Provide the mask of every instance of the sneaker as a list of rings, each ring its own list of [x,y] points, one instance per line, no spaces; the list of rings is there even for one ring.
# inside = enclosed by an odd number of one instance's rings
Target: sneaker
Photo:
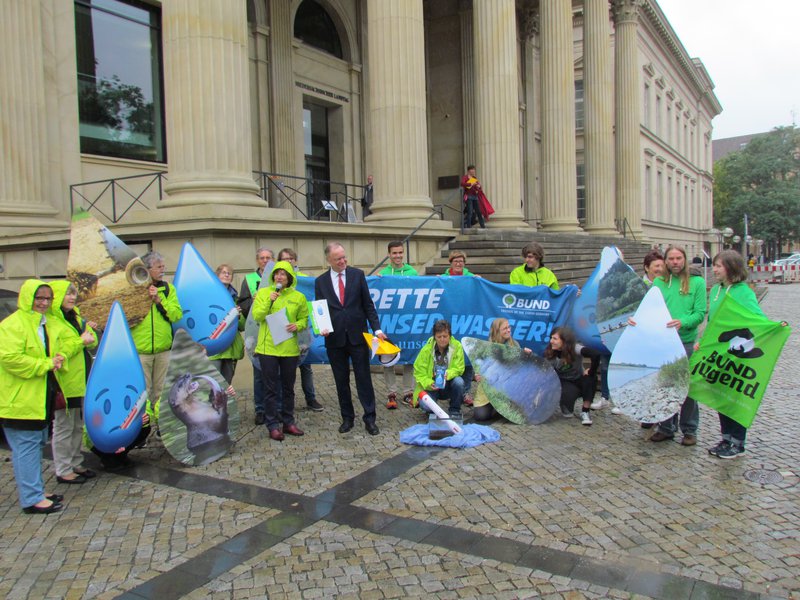
[[[320,412],[324,410],[324,408],[318,401],[314,400],[307,402],[307,409],[316,412]]]
[[[721,440],[717,445],[708,449],[708,453],[714,456],[718,456],[719,452],[728,446],[729,442],[726,440]]]
[[[387,409],[392,410],[397,409],[397,402],[396,397],[397,399],[396,393],[392,392],[392,393],[388,394],[388,397],[386,407]]]
[[[464,397],[464,404],[467,406],[473,406],[474,402],[474,400],[471,394],[466,394]]]
[[[563,408],[562,407],[561,412],[562,417],[567,418],[572,418],[574,415],[573,411]]]
[[[599,400],[595,401],[590,404],[590,409],[593,410],[599,410],[607,406],[608,406],[609,402],[603,398]]]
[[[745,448],[741,446],[736,445],[730,442],[726,447],[720,449],[716,455],[717,456],[722,459],[731,459],[736,458],[745,454]]]
[[[408,392],[406,393],[405,393],[402,399],[402,403],[405,405],[410,406],[412,405],[413,394],[412,392]]]
[[[590,413],[585,411],[581,413],[581,424],[585,426],[591,426],[592,424]]]
[[[623,414],[623,413],[620,408],[619,408],[615,406],[611,409],[611,414],[614,415],[619,415]]]

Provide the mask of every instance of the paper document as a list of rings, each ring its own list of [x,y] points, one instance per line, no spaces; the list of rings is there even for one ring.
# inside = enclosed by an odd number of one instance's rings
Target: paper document
[[[309,308],[309,313],[313,330],[315,334],[320,335],[323,330],[334,331],[331,320],[327,300],[317,300],[308,302]]]
[[[277,312],[267,315],[266,322],[271,334],[273,342],[276,346],[285,341],[293,336],[293,332],[286,331],[286,328],[289,324],[285,307]]]

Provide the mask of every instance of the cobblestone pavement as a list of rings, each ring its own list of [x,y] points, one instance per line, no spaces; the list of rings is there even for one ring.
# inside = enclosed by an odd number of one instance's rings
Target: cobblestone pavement
[[[716,413],[702,406],[698,446],[684,447],[676,442],[652,443],[634,421],[597,410],[592,428],[582,427],[577,419],[555,418],[541,426],[521,427],[498,421],[491,425],[501,433],[501,441],[466,450],[420,448],[400,445],[397,432],[421,420],[419,414],[404,407],[388,412],[379,401],[380,436],[369,436],[360,425],[340,436],[336,397],[328,366],[314,367],[317,391],[325,412],[298,411],[298,422],[307,435],[280,443],[270,441],[265,428],[253,426],[251,393],[241,392],[242,426],[234,452],[208,467],[182,468],[155,440],[131,455],[137,465],[122,474],[103,474],[81,486],[56,484],[50,461],[46,461],[48,491],[65,494],[66,510],[51,516],[25,515],[19,510],[7,447],[0,449],[4,475],[0,480],[0,596],[7,598],[328,598],[664,598],[800,598],[800,429],[797,374],[800,368],[798,334],[790,336],[749,437],[746,456],[726,462],[706,454],[719,438]],[[761,304],[768,315],[800,325],[800,286],[774,286]],[[382,376],[373,377],[379,399],[385,397]]]

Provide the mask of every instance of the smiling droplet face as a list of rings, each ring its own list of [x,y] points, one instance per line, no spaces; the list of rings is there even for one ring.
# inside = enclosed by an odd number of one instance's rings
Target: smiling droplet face
[[[101,451],[111,453],[129,445],[137,438],[142,426],[141,417],[145,410],[146,392],[144,373],[127,325],[124,312],[118,303],[114,303],[87,384],[84,408],[86,429],[94,445]]]
[[[174,280],[174,287],[177,292],[183,311],[182,319],[173,324],[173,331],[183,328],[189,333],[192,339],[205,347],[209,356],[222,352],[232,344],[237,331],[238,314],[233,314],[235,307],[232,298],[217,276],[190,243],[186,243],[182,250]]]

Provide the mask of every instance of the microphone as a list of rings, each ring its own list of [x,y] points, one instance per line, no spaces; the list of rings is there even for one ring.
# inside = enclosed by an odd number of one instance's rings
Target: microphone
[[[277,292],[280,292],[283,287],[284,286],[280,283],[276,283],[275,287]]]

